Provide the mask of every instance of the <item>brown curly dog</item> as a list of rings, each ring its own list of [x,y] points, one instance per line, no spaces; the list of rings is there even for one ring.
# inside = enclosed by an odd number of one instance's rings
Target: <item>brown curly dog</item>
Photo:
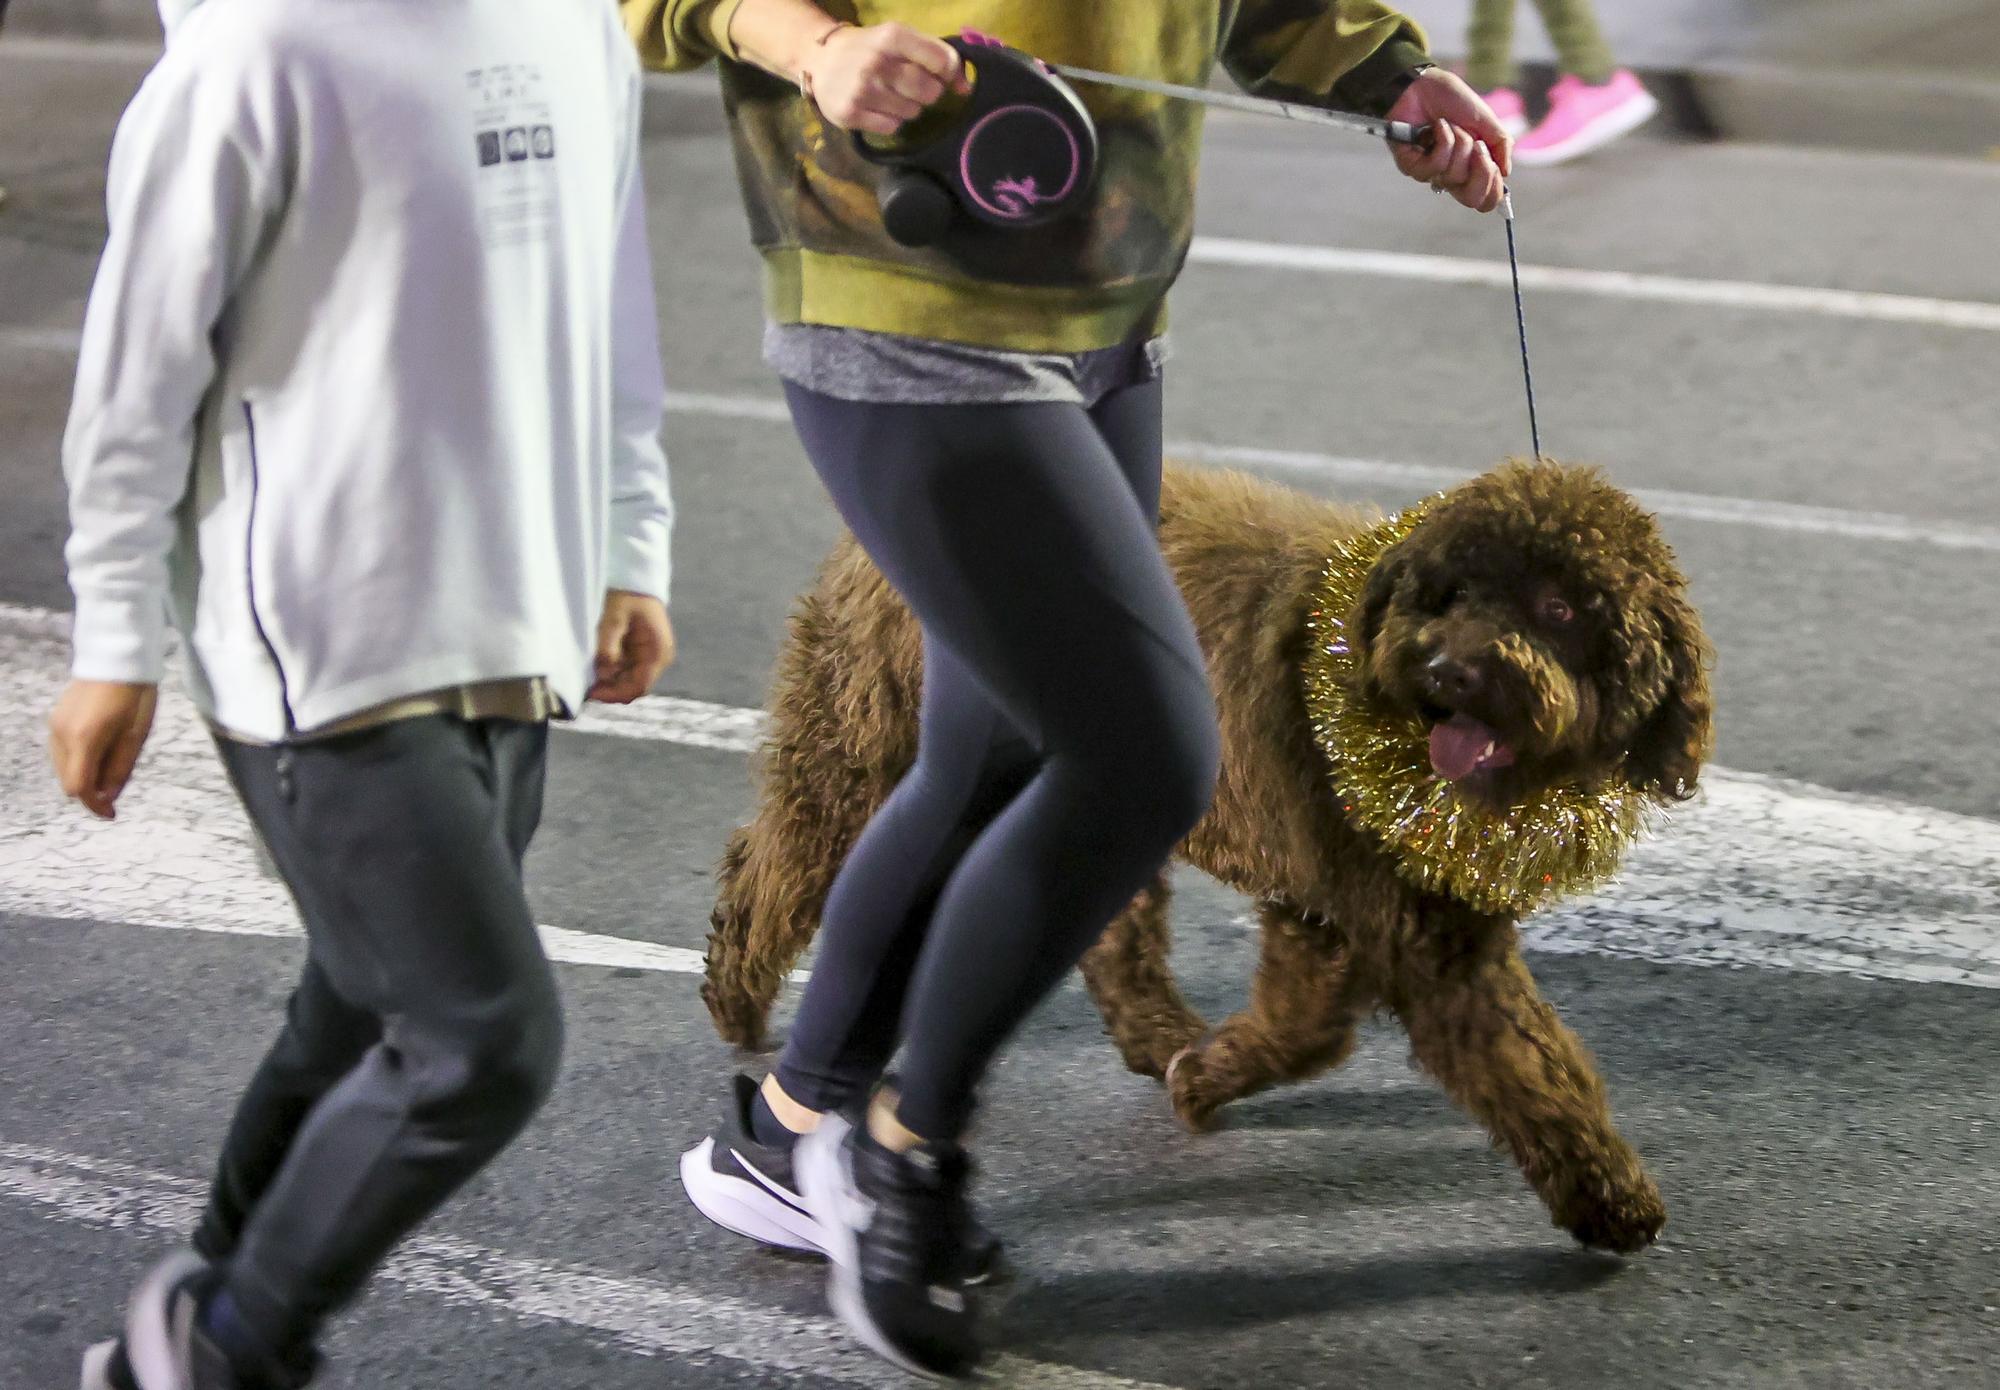
[[[1219,1107],[1276,1083],[1307,1078],[1344,1060],[1362,1017],[1385,1007],[1406,1027],[1416,1060],[1510,1152],[1560,1225],[1585,1244],[1629,1253],[1650,1244],[1666,1221],[1660,1193],[1611,1119],[1604,1087],[1586,1050],[1540,997],[1519,949],[1515,921],[1412,886],[1380,842],[1346,819],[1310,722],[1302,676],[1312,595],[1332,550],[1379,519],[1237,474],[1168,470],[1160,537],[1200,633],[1220,708],[1225,763],[1212,809],[1180,848],[1180,858],[1257,901],[1262,955],[1249,1008],[1211,1031],[1183,1000],[1170,970],[1165,873],[1115,921],[1082,965],[1088,986],[1128,1067],[1167,1082],[1175,1111],[1193,1129],[1210,1128]],[[1710,744],[1709,649],[1673,555],[1648,514],[1594,471],[1517,462],[1450,491],[1370,569],[1347,624],[1364,702],[1425,720],[1437,775],[1498,806],[1541,786],[1616,780],[1661,801],[1690,795]],[[832,879],[862,827],[913,760],[920,675],[919,629],[857,545],[844,540],[797,609],[777,668],[756,818],[732,837],[722,864],[703,996],[724,1039],[758,1048],[775,994],[814,933]]]

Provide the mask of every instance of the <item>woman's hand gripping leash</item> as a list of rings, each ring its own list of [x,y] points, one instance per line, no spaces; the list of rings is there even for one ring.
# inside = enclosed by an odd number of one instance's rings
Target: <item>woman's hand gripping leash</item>
[[[1435,191],[1449,193],[1466,207],[1485,214],[1501,205],[1511,168],[1513,142],[1484,100],[1457,76],[1439,67],[1420,70],[1390,109],[1387,119],[1419,128],[1428,127],[1427,138],[1415,144],[1391,143],[1392,154],[1399,169],[1408,177],[1429,184]]]

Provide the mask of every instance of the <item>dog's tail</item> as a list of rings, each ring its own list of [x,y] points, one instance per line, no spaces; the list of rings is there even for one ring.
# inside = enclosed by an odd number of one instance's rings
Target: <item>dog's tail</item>
[[[814,589],[797,606],[774,674],[769,731],[759,759],[758,808],[752,822],[732,834],[720,865],[718,897],[711,921],[703,998],[722,1038],[745,1048],[763,1044],[770,1010],[790,970],[814,939],[831,886],[857,836],[915,757],[921,640],[915,621],[851,539],[835,549]]]
[[[732,833],[718,871],[719,894],[711,918],[701,996],[722,1039],[744,1049],[759,1050],[763,1046],[768,1015],[783,980],[783,970],[756,962],[750,946],[755,917],[743,870],[751,847],[751,828],[746,826]]]

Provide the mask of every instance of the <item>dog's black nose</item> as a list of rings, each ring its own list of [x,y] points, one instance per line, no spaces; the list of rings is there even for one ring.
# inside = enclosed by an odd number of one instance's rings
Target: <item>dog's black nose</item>
[[[1461,702],[1476,694],[1483,684],[1480,672],[1471,664],[1442,653],[1432,657],[1426,668],[1426,677],[1431,693],[1440,699]]]

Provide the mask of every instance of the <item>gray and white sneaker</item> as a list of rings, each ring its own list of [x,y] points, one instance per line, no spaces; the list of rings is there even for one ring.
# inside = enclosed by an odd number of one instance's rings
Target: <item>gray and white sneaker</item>
[[[236,1378],[226,1359],[199,1332],[196,1324],[199,1306],[198,1285],[211,1267],[192,1251],[181,1250],[154,1266],[143,1278],[130,1299],[123,1342],[130,1368],[140,1390],[236,1390]]]
[[[159,1263],[141,1280],[129,1303],[122,1345],[131,1376],[139,1390],[248,1390],[249,1384],[199,1326],[200,1297],[216,1278],[214,1267],[190,1250],[182,1250]],[[316,1375],[320,1358],[308,1347],[262,1369],[254,1385],[272,1390],[302,1390]],[[106,1364],[107,1373],[115,1373],[116,1354]]]
[[[957,1145],[930,1142],[902,1155],[889,1151],[843,1117],[829,1116],[799,1145],[798,1168],[802,1194],[822,1229],[830,1262],[828,1298],[831,1309],[868,1348],[908,1373],[933,1380],[971,1378],[982,1356],[977,1333],[977,1305],[961,1272],[967,1267],[963,1238],[971,1225],[964,1209],[970,1162]]]

